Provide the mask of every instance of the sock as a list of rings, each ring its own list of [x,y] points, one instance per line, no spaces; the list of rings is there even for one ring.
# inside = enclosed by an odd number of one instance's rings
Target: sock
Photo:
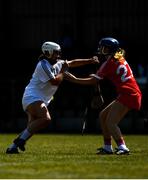
[[[26,129],[21,133],[20,138],[20,139],[27,140],[32,134]]]
[[[16,143],[15,145],[14,143],[9,146],[10,149],[17,148]]]
[[[111,145],[111,138],[104,138],[104,144],[107,145]]]
[[[125,145],[125,142],[123,137],[121,137],[117,140],[116,141],[117,146],[124,145]]]
[[[111,138],[104,138],[104,147],[103,148],[109,151],[113,151],[113,149],[111,143]]]
[[[112,145],[104,145],[104,147],[102,147],[108,151],[113,151]]]
[[[126,146],[125,142],[123,137],[122,137],[116,141],[118,148],[119,149],[128,149]]]

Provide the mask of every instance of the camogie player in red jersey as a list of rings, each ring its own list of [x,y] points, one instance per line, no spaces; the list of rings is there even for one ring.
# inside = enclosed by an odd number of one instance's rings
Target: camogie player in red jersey
[[[104,143],[103,147],[97,149],[97,154],[113,154],[113,149],[111,141],[112,137],[114,139],[117,145],[115,152],[118,155],[125,154],[129,154],[129,150],[126,145],[122,134],[118,124],[125,115],[132,109],[140,110],[141,104],[142,94],[136,81],[134,77],[131,69],[124,57],[125,51],[121,49],[118,40],[110,37],[106,37],[101,39],[99,43],[98,54],[103,57],[104,61],[100,67],[96,74],[92,74],[87,78],[79,78],[75,77],[75,80],[73,75],[69,74],[69,79],[67,76],[67,80],[71,80],[71,81],[79,84],[90,85],[96,84],[99,81],[106,78],[112,82],[115,86],[118,95],[116,99],[112,101],[109,105],[102,110],[99,115],[100,122],[103,135]],[[70,76],[73,76],[73,79],[70,79]]]

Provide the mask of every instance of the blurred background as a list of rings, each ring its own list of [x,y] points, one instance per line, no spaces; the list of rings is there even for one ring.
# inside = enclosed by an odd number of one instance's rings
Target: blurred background
[[[107,36],[111,36],[117,38],[126,52],[126,58],[131,67],[141,89],[143,94],[142,109],[138,112],[131,111],[120,124],[123,132],[128,133],[148,133],[148,125],[146,119],[148,115],[148,109],[147,105],[148,95],[148,62],[147,55],[148,33],[148,0],[126,0],[122,1],[116,0],[43,0],[10,0],[0,0],[0,20],[1,24],[0,33],[1,51],[0,92],[0,110],[1,114],[0,123],[0,132],[4,133],[19,132],[26,127],[27,117],[22,108],[21,100],[24,89],[31,77],[41,51],[40,49],[43,42],[48,41],[53,41],[59,43],[62,48],[62,58],[70,60],[76,58],[88,58],[95,54],[100,38]],[[54,101],[48,106],[53,119],[52,123],[48,128],[43,130],[43,132],[64,132],[81,133],[84,116],[87,107],[87,114],[85,117],[87,120],[86,133],[101,133],[100,128],[98,114],[101,109],[93,109],[90,105],[93,93],[94,93],[94,88],[90,86],[82,86],[63,81],[54,97]],[[114,88],[109,82],[104,81],[100,83],[105,105],[109,103],[116,96]],[[95,73],[98,68],[92,65],[69,70],[77,76],[84,77],[91,73]]]

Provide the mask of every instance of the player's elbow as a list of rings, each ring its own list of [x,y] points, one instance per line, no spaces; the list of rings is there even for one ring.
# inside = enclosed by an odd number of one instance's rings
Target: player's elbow
[[[55,78],[50,80],[50,82],[52,85],[59,86],[63,80],[63,75],[62,74],[55,77]]]

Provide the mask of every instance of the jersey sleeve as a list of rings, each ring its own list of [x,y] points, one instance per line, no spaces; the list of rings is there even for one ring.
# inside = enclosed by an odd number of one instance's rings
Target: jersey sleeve
[[[46,82],[51,79],[54,79],[55,77],[54,73],[53,68],[51,65],[47,64],[47,62],[43,60],[40,62],[39,78],[42,82]]]
[[[64,60],[60,60],[55,64],[54,63],[53,68],[54,70],[55,76],[60,73],[61,70],[64,63]]]
[[[107,73],[107,62],[104,62],[98,70],[96,74],[98,76],[102,79],[104,79]]]

